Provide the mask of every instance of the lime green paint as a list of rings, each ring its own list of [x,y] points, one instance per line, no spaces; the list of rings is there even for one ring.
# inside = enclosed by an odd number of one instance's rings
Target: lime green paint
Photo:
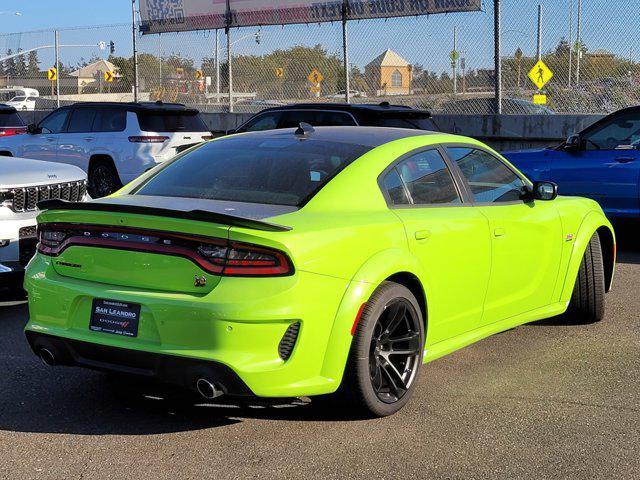
[[[400,272],[414,275],[424,288],[427,313],[425,363],[485,337],[521,324],[562,313],[566,308],[585,247],[592,234],[599,228],[613,229],[593,200],[561,197],[551,202],[518,202],[506,205],[460,205],[423,208],[388,209],[377,184],[378,176],[395,159],[417,148],[442,143],[463,143],[484,146],[473,139],[448,135],[427,135],[395,141],[372,150],[345,169],[300,210],[268,220],[293,227],[290,232],[265,232],[176,219],[94,212],[53,211],[40,214],[39,222],[75,222],[122,225],[218,237],[275,247],[289,254],[297,270],[293,276],[273,278],[217,278],[210,275],[206,290],[193,288],[193,276],[204,274],[192,263],[180,258],[83,247],[70,247],[59,260],[37,255],[28,266],[25,285],[29,292],[30,320],[26,329],[104,345],[222,362],[232,368],[258,396],[316,395],[335,391],[341,380],[352,339],[350,332],[357,311],[382,281]],[[95,296],[143,304],[138,338],[127,338],[88,331],[90,303]],[[278,357],[277,346],[289,323],[301,322],[300,336],[291,358],[285,362]],[[83,265],[81,269],[56,265],[56,260]],[[127,195],[136,182],[122,189],[117,195]]]

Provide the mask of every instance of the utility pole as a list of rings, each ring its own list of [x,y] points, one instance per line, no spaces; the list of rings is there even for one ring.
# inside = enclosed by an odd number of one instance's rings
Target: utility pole
[[[452,64],[453,80],[453,93],[457,95],[457,26],[454,26],[453,35],[453,48],[452,61],[451,66]]]
[[[501,52],[501,7],[500,0],[494,0],[494,71],[495,107],[496,114],[502,114],[502,75]]]
[[[60,84],[59,77],[60,79],[59,56],[59,33],[56,29],[54,33],[55,37],[55,58],[56,80],[56,102],[58,109],[60,106]]]
[[[228,76],[228,86],[229,90],[228,94],[229,100],[229,112],[233,114],[233,85],[232,62],[232,46],[230,34],[231,20],[232,20],[231,15],[230,0],[226,0],[226,24],[225,31],[227,39],[227,54]]]
[[[342,22],[343,44],[343,58],[344,64],[345,86],[345,99],[346,103],[350,103],[350,74],[349,67],[348,44],[347,16],[348,10],[348,0],[344,0],[342,10]]]
[[[219,47],[219,31],[220,30],[216,29],[215,34],[215,64],[216,86],[216,103],[220,103],[220,70]]]
[[[576,86],[578,86],[580,82],[580,64],[582,53],[581,30],[582,0],[578,0],[577,26],[577,30],[576,51]]]
[[[162,50],[161,37],[161,33],[159,33],[158,36],[158,50],[159,70],[160,88],[164,87],[163,86],[162,69]]]
[[[132,0],[132,36],[134,71],[134,83],[133,88],[134,102],[138,102],[138,65],[137,44],[135,6],[135,0]]]
[[[569,8],[569,30],[568,34],[569,52],[568,78],[568,87],[571,87],[572,79],[572,63],[573,48],[572,44],[573,38],[573,0],[571,0]]]
[[[541,61],[541,56],[542,34],[542,5],[538,3],[538,11],[537,34],[537,61]]]

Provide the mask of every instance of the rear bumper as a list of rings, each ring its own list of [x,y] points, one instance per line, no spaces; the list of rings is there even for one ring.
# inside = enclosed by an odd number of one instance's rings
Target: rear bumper
[[[33,339],[59,339],[56,347],[70,352],[70,364],[94,368],[127,371],[132,367],[139,370],[133,372],[192,387],[192,361],[197,367],[223,365],[233,372],[254,395],[266,397],[287,397],[325,394],[335,391],[339,386],[344,367],[342,360],[331,370],[326,368],[326,357],[337,313],[349,285],[349,281],[298,271],[295,276],[263,279],[224,277],[208,295],[182,294],[108,285],[66,277],[57,273],[46,256],[37,255],[30,263],[25,276],[25,287],[29,294],[30,320],[26,327],[26,334],[33,346]],[[93,298],[109,299],[142,305],[138,333],[135,338],[91,331],[89,325]],[[278,348],[289,327],[296,322],[301,326],[289,358],[283,359]],[[164,376],[165,364],[172,365],[179,361],[189,363],[188,367],[168,368],[179,372],[180,379]],[[145,360],[130,365],[128,358]],[[344,329],[344,336],[350,338],[350,329]],[[95,359],[91,349],[102,353]],[[346,356],[350,345],[341,349]]]
[[[116,372],[148,377],[195,391],[198,378],[205,378],[219,386],[226,395],[246,396],[254,394],[232,369],[218,362],[206,361],[125,349],[106,346],[27,331],[26,336],[31,348],[37,356],[44,347],[52,354],[56,365],[65,366],[78,366],[98,370]]]

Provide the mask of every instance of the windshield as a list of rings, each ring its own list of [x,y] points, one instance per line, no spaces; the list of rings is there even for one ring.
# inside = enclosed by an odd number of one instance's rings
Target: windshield
[[[174,160],[139,187],[135,193],[141,195],[162,196],[273,204],[292,206],[301,206],[345,167],[371,149],[365,146],[309,139],[300,140],[291,133],[289,137],[254,137],[248,136],[232,137],[208,143]]]
[[[208,130],[205,124],[198,113],[182,112],[178,113],[170,112],[140,112],[137,114],[141,130],[147,132],[207,132]]]
[[[21,102],[27,99],[26,98],[25,96],[15,96],[9,101],[16,102]]]

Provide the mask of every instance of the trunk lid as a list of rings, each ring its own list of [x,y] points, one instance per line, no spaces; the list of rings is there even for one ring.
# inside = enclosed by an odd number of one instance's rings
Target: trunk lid
[[[189,294],[206,294],[215,289],[221,278],[215,260],[209,261],[201,252],[226,246],[231,225],[262,229],[283,228],[254,219],[228,215],[221,212],[234,208],[228,205],[219,205],[215,202],[198,201],[198,206],[207,208],[194,209],[194,200],[160,197],[150,197],[126,195],[87,203],[43,202],[40,207],[49,209],[40,217],[41,228],[67,232],[65,239],[73,238],[52,260],[53,268],[61,275],[75,279],[125,287]]]

